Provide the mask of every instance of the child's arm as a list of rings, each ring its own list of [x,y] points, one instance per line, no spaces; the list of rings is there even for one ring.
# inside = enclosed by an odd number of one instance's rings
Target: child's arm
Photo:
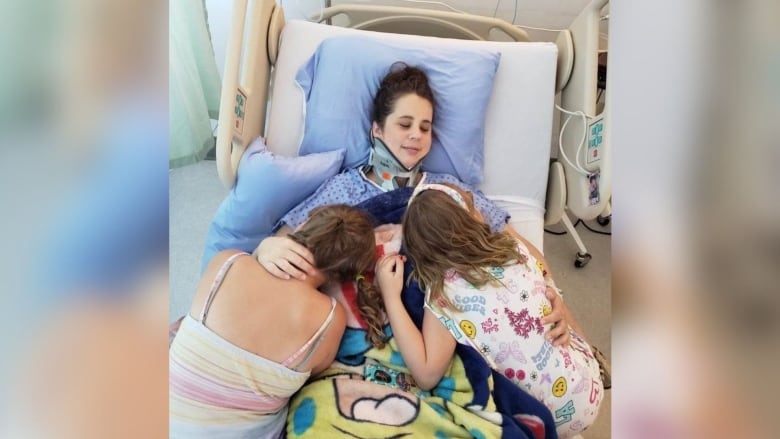
[[[403,284],[403,256],[392,255],[384,258],[377,264],[377,276],[391,328],[402,355],[417,385],[424,390],[430,390],[438,383],[452,360],[456,344],[455,340],[449,332],[428,309],[425,309],[422,332],[419,331],[406,311],[401,300],[401,291]]]
[[[386,308],[394,336],[401,352],[402,356],[418,386],[424,390],[430,390],[440,381],[451,361],[455,350],[455,340],[448,331],[429,310],[425,309],[423,320],[423,332],[419,332],[404,308],[400,298],[386,302]]]

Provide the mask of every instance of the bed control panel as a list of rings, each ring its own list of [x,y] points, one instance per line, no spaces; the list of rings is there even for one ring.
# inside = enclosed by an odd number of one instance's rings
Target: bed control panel
[[[241,88],[237,88],[236,99],[234,110],[235,116],[235,123],[234,127],[238,134],[243,134],[243,128],[245,112],[247,96],[246,95]]]
[[[596,171],[599,167],[599,161],[601,160],[602,150],[602,146],[604,143],[604,122],[603,113],[591,120],[588,128],[586,157],[586,168],[591,171]]]

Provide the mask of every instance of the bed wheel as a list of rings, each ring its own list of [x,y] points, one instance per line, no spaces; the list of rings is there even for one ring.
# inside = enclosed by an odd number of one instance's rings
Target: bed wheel
[[[578,252],[574,263],[575,267],[580,268],[584,267],[591,260],[592,256],[588,253],[580,253]]]
[[[597,222],[602,226],[606,226],[610,223],[611,217],[611,215],[605,216],[601,216],[600,214],[597,218]]]

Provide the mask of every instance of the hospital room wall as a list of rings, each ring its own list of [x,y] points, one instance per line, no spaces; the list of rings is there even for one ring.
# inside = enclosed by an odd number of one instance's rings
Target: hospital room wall
[[[224,71],[226,50],[233,5],[233,1],[217,0],[205,0],[209,28],[216,60],[221,79],[223,77]]]
[[[232,11],[232,2],[223,0],[204,0],[206,9],[208,25],[218,70],[221,79],[224,79],[224,75],[225,59],[229,27]],[[217,124],[217,120],[211,119],[212,130],[214,130]]]
[[[205,3],[208,16],[208,22],[215,54],[218,69],[221,77],[223,77],[225,63],[226,51],[233,11],[233,0],[205,0]],[[308,8],[310,3],[312,8],[316,7],[316,2],[304,0],[299,1],[301,8],[297,8],[290,6],[296,4],[295,0],[291,1],[282,2],[285,16],[287,20],[299,18],[306,18],[302,12],[303,8]],[[253,5],[253,0],[249,0],[249,5]],[[277,0],[277,4],[281,3]]]

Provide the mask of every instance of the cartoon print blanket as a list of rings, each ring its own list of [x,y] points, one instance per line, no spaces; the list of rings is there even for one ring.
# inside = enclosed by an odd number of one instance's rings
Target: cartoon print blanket
[[[493,372],[478,352],[467,346],[458,345],[456,355],[440,383],[428,393],[415,387],[393,337],[383,349],[376,349],[366,340],[364,323],[357,312],[355,285],[348,283],[329,291],[347,309],[347,328],[334,364],[301,389],[291,401],[288,417],[287,438],[321,438],[332,437],[377,438],[429,437],[434,438],[515,438],[544,439],[557,438],[553,416],[546,407],[513,384],[501,374]],[[411,192],[409,188],[383,194],[359,205],[374,216],[378,224],[397,224],[377,227],[377,237],[380,253],[397,251],[400,247],[400,220]],[[402,301],[418,327],[422,325],[423,295],[416,283],[412,282],[402,292]],[[405,273],[411,273],[411,263],[407,262]],[[392,336],[391,328],[387,324],[385,334]]]

